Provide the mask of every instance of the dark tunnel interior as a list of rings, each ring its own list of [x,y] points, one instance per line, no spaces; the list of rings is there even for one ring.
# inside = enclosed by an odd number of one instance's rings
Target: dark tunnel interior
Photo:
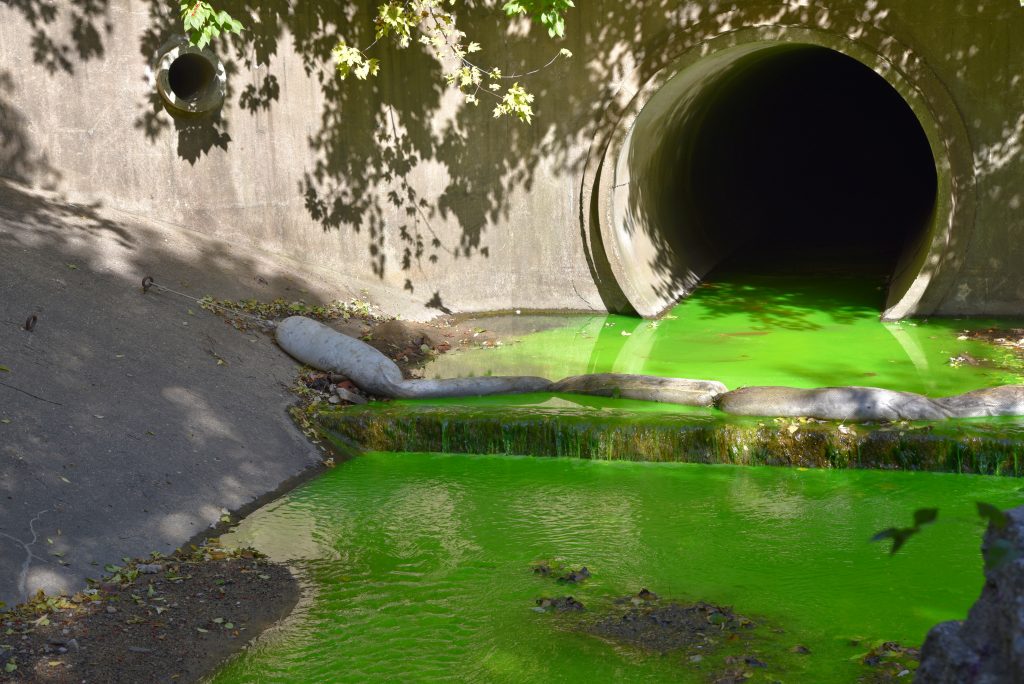
[[[782,268],[799,272],[838,271],[851,275],[861,272],[892,274],[903,249],[926,232],[936,199],[937,178],[934,159],[927,138],[913,110],[887,81],[868,67],[839,52],[815,46],[802,46],[761,54],[724,77],[703,107],[702,120],[681,180],[691,185],[681,196],[689,197],[701,239],[725,258],[709,276],[710,280],[734,269]]]
[[[190,53],[185,53],[173,61],[168,71],[168,80],[171,89],[176,96],[184,100],[190,100],[199,96],[210,84],[216,76],[214,65],[207,59],[201,55]]]

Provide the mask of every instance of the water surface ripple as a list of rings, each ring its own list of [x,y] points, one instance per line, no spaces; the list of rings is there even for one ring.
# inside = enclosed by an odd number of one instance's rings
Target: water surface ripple
[[[749,647],[771,666],[755,673],[760,680],[848,682],[862,674],[856,658],[880,638],[918,644],[935,621],[962,617],[981,588],[981,566],[978,549],[982,527],[973,509],[977,499],[1008,507],[1022,501],[1017,480],[922,473],[777,469],[484,456],[372,453],[344,464],[251,515],[224,541],[257,547],[275,559],[294,563],[312,598],[278,630],[223,669],[215,682],[512,681],[706,681],[710,673],[676,655],[653,656],[572,631],[570,619],[532,611],[536,597],[572,593],[595,613],[607,608],[610,597],[634,594],[644,586],[665,597],[725,604],[765,625],[763,639]],[[867,539],[880,528],[909,524],[914,508],[939,506],[939,519],[894,556]],[[593,579],[569,590],[531,572],[531,563],[554,559],[591,568]],[[789,653],[797,643],[811,648],[810,656]]]

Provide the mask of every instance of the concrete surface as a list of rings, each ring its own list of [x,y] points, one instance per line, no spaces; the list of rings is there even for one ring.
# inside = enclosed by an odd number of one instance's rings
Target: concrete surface
[[[296,366],[264,333],[241,333],[187,300],[153,291],[143,295],[139,281],[148,274],[164,285],[199,297],[208,293],[219,298],[348,296],[331,275],[306,272],[306,278],[292,277],[288,263],[165,225],[151,224],[100,208],[70,204],[0,180],[0,383],[0,600],[9,604],[42,587],[48,591],[81,588],[84,577],[101,575],[103,565],[124,557],[173,550],[218,520],[222,508],[234,511],[251,503],[319,462],[318,452],[292,424],[286,413]],[[32,333],[22,329],[27,316],[39,319]]]
[[[355,46],[371,43],[374,0],[339,4],[318,0],[299,3],[229,2],[232,13],[246,20],[247,32],[214,46],[228,73],[228,100],[219,117],[175,120],[163,109],[151,81],[155,52],[177,29],[176,5],[158,0],[104,0],[64,3],[25,0],[0,6],[0,174],[175,223],[238,244],[252,245],[371,282],[436,311],[627,307],[600,240],[603,209],[595,198],[605,152],[629,119],[681,64],[693,63],[733,42],[811,43],[841,50],[881,73],[906,98],[928,130],[933,149],[950,157],[941,211],[956,221],[911,258],[903,284],[917,305],[902,301],[904,312],[1024,314],[1024,279],[1016,265],[1024,262],[1024,154],[1024,51],[1024,9],[1015,1],[926,3],[909,0],[814,0],[770,1],[588,0],[569,13],[564,44],[473,7],[458,10],[468,32],[485,47],[477,57],[510,73],[535,68],[564,45],[576,55],[525,81],[537,99],[533,126],[492,119],[488,106],[466,107],[443,84],[443,68],[416,46],[402,54],[378,47],[385,64],[380,78],[369,82],[338,82],[328,52],[339,35]]]

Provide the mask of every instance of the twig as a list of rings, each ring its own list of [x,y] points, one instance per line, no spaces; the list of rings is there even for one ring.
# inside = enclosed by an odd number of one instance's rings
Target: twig
[[[29,522],[29,529],[32,535],[31,541],[27,543],[11,535],[1,532],[0,536],[8,539],[20,545],[26,553],[26,557],[22,564],[22,568],[18,582],[18,589],[24,600],[28,600],[27,583],[27,575],[33,558],[43,562],[49,562],[48,560],[35,555],[30,548],[38,541],[38,535],[34,528],[34,524],[39,520],[42,515],[48,512],[48,508],[36,514]]]
[[[36,395],[15,386],[0,381],[0,385],[16,391],[43,402],[58,406],[64,406],[62,403],[53,401]]]

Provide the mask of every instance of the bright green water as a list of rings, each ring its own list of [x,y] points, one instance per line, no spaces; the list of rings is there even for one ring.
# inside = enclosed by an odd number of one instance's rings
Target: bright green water
[[[865,385],[942,396],[996,385],[1022,382],[1021,366],[1005,351],[984,343],[957,339],[965,329],[1021,326],[1015,323],[986,320],[940,320],[883,323],[878,318],[885,297],[881,279],[872,276],[748,274],[723,275],[718,282],[705,283],[658,322],[620,316],[582,316],[561,319],[556,327],[533,333],[496,349],[475,349],[442,355],[425,368],[426,377],[533,374],[555,379],[576,374],[610,372],[720,380],[730,388],[753,385],[784,385],[802,387]],[[950,358],[966,353],[993,365],[950,365]],[[551,318],[534,317],[523,322],[541,328],[551,327]],[[485,329],[502,323],[482,317],[473,323]]]
[[[1007,507],[1020,502],[1019,482],[1010,479],[919,473],[778,469],[501,457],[371,453],[346,463],[253,514],[224,542],[258,547],[274,559],[292,562],[313,595],[278,631],[226,667],[215,682],[335,682],[448,680],[486,682],[706,681],[711,670],[696,672],[679,656],[652,656],[569,631],[570,618],[531,611],[535,597],[568,593],[529,570],[532,562],[554,558],[589,566],[595,577],[570,592],[597,610],[605,597],[632,594],[644,586],[666,597],[724,603],[762,623],[763,639],[744,648],[772,665],[767,671],[755,670],[756,681],[851,682],[864,673],[854,658],[868,647],[850,645],[850,639],[890,639],[920,645],[930,624],[963,616],[981,588],[981,567],[978,548],[982,527],[972,508],[976,499]],[[908,524],[915,508],[939,505],[940,517],[895,556],[867,539],[883,527]],[[796,643],[810,647],[809,657],[788,653]]]

